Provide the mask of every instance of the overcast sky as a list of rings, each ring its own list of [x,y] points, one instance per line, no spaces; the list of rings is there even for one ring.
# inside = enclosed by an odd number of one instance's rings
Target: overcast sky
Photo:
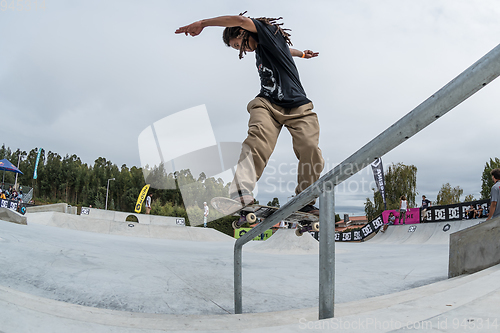
[[[225,46],[221,40],[222,28],[206,28],[198,38],[174,34],[175,29],[199,19],[248,11],[247,16],[284,17],[284,26],[291,29],[291,39],[297,49],[310,49],[320,52],[319,57],[309,60],[295,59],[303,85],[319,116],[321,129],[320,144],[329,170],[339,163],[411,110],[500,43],[500,2],[495,0],[440,0],[244,1],[67,1],[45,0],[45,10],[0,8],[0,84],[1,142],[12,149],[30,150],[39,147],[64,155],[75,154],[91,165],[99,157],[104,157],[118,165],[140,166],[138,136],[148,126],[169,115],[199,105],[206,105],[217,142],[243,141],[246,136],[248,116],[246,105],[260,90],[254,55],[250,53],[242,60],[238,60],[238,52]],[[479,198],[482,171],[488,158],[500,156],[497,144],[500,97],[500,79],[495,81],[383,158],[384,166],[400,162],[417,166],[417,190],[434,201],[442,184],[448,182]],[[371,195],[372,170],[366,169],[339,189],[336,197],[337,213],[362,214],[365,198]],[[295,161],[289,133],[283,130],[268,170],[282,166],[281,180],[294,186],[292,172]],[[293,193],[285,190],[271,193],[272,186],[278,186],[276,175],[266,174],[259,184],[259,200],[264,203],[277,195],[282,203]],[[190,132],[189,124],[185,124],[185,132]]]

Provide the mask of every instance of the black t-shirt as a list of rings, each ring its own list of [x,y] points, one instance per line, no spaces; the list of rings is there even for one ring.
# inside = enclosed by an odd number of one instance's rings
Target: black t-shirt
[[[306,104],[310,102],[301,84],[298,71],[293,60],[288,46],[284,38],[280,32],[275,33],[278,27],[267,24],[252,18],[257,30],[257,34],[250,33],[253,38],[258,42],[258,46],[255,51],[256,59],[256,64],[261,81],[261,90],[257,97],[263,97],[269,100],[270,102],[285,108],[294,108]]]
[[[427,199],[423,200],[422,201],[422,208],[426,209],[428,208],[430,203],[431,203],[431,201]]]

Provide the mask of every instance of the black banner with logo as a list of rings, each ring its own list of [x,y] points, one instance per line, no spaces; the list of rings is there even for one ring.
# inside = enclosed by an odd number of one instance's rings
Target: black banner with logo
[[[5,199],[0,199],[0,207],[10,209],[14,211],[18,212],[24,215],[26,211],[26,208],[20,202],[16,201],[9,200]]]
[[[384,225],[381,214],[377,218],[367,224],[359,230],[354,231],[342,232],[336,232],[335,237],[335,241],[340,242],[357,241],[361,241],[370,235],[375,232]]]
[[[386,204],[385,185],[385,179],[383,170],[383,166],[381,158],[377,158],[371,165],[376,185],[378,190],[381,194],[383,199],[384,205],[385,210],[387,206]]]
[[[490,199],[483,200],[479,200],[471,202],[455,204],[439,206],[432,206],[428,208],[426,214],[427,218],[424,222],[434,222],[449,221],[467,219],[467,211],[471,205],[476,209],[480,206],[483,208],[483,213],[485,208],[489,211]],[[478,218],[485,218],[488,216],[484,214]]]

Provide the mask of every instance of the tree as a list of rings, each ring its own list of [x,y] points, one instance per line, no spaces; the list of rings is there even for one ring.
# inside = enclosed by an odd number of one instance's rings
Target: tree
[[[269,201],[267,204],[267,206],[273,207],[277,207],[279,208],[280,206],[279,199],[276,197],[271,200],[273,201]]]
[[[470,202],[475,201],[474,195],[470,194],[466,195],[464,201],[462,202]]]
[[[449,183],[445,183],[447,184],[443,184],[437,196],[437,200],[436,201],[437,205],[446,205],[460,203],[460,197],[463,193],[463,189],[461,189],[459,185],[453,188],[451,186]]]
[[[491,189],[494,184],[490,173],[493,169],[498,168],[500,168],[500,159],[496,157],[495,159],[490,158],[490,162],[486,162],[483,173],[481,178],[482,182],[481,189],[481,199],[490,199]]]
[[[391,210],[395,209],[399,209],[400,198],[404,195],[406,197],[410,207],[415,207],[415,199],[417,194],[416,185],[417,167],[413,165],[406,165],[401,162],[396,164],[391,164],[385,174],[385,184],[387,209]],[[373,188],[374,194],[373,203],[368,197],[365,203],[365,213],[369,221],[372,220],[384,211],[383,199],[380,193]]]

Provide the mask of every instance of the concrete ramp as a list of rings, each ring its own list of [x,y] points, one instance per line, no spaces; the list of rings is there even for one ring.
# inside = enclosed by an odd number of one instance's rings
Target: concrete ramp
[[[437,229],[439,228],[438,223],[431,223],[427,224],[417,224],[416,227],[413,232],[409,232],[409,237],[402,243],[407,244],[419,244],[427,242],[435,234]]]
[[[0,220],[25,225],[27,225],[27,217],[17,212],[7,208],[0,207]]]
[[[221,242],[234,241],[234,238],[210,228],[201,228],[181,226],[170,226],[147,224],[143,224],[131,222],[117,222],[109,220],[84,217],[56,212],[42,212],[40,213],[29,213],[30,223],[89,232],[133,237],[154,238],[178,240],[203,241],[210,241]]]
[[[426,223],[406,225],[395,225],[389,226],[387,230],[383,233],[380,231],[370,240],[368,240],[369,243],[392,244],[449,244],[449,238],[452,233],[471,227],[484,221],[484,219],[475,219],[471,220],[451,221]]]
[[[319,242],[308,233],[304,233],[301,237],[295,235],[295,229],[279,229],[270,238],[265,241],[254,241],[245,246],[245,251],[279,254],[292,254],[296,255],[305,254],[319,254]]]
[[[462,230],[451,235],[449,249],[449,277],[455,277],[464,274],[474,273],[500,263],[500,218],[496,218],[491,220]]]

